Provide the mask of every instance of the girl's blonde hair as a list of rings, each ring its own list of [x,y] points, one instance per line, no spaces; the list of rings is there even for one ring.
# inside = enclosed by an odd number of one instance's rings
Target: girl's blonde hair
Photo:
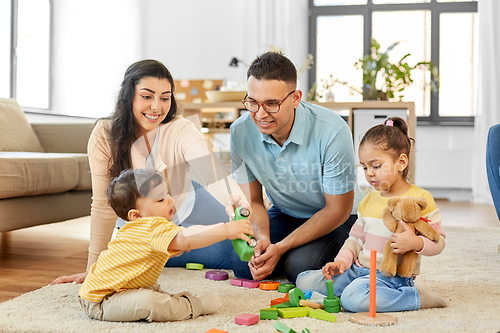
[[[412,144],[416,141],[408,136],[408,126],[405,120],[399,117],[390,117],[383,124],[377,125],[369,129],[364,135],[360,143],[360,148],[363,144],[368,143],[377,146],[391,154],[395,160],[402,154],[406,154],[408,158],[408,167],[403,170],[403,177],[407,179],[410,163],[410,152]]]

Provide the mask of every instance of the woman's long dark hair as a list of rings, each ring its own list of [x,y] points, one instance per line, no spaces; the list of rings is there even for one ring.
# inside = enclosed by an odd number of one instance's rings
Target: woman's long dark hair
[[[131,148],[134,137],[136,124],[133,113],[133,102],[135,95],[135,87],[142,78],[148,77],[152,77],[160,79],[167,79],[171,85],[171,107],[166,117],[161,123],[168,123],[177,114],[177,105],[174,93],[174,81],[172,75],[164,65],[158,61],[149,59],[136,62],[129,66],[125,73],[117,99],[115,110],[111,117],[112,123],[110,132],[111,140],[111,157],[109,171],[110,178],[118,177],[121,171],[131,168]]]

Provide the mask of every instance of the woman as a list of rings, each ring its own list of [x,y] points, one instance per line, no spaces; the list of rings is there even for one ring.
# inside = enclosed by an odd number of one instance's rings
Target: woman
[[[186,227],[193,224],[210,224],[229,221],[228,215],[234,215],[232,200],[238,205],[249,206],[239,187],[227,171],[211,154],[204,137],[192,122],[177,114],[177,106],[174,93],[174,81],[168,69],[160,62],[153,60],[144,60],[132,64],[126,71],[117,100],[116,107],[111,119],[98,120],[89,140],[88,151],[92,179],[93,201],[91,211],[91,231],[87,271],[97,259],[101,251],[105,250],[112,235],[115,224],[121,223],[107,202],[107,189],[111,179],[118,176],[123,169],[153,168],[165,174],[170,193],[176,202],[176,214],[173,222]],[[179,257],[169,260],[167,266],[182,266],[189,262],[201,263],[210,268],[232,269],[230,252],[232,248],[230,241],[226,240],[206,248],[184,253]],[[57,278],[51,284],[74,282],[81,283],[86,278],[87,272]],[[229,199],[229,193],[235,194],[233,199]],[[192,181],[191,173],[197,181]],[[227,203],[225,211],[223,203]]]

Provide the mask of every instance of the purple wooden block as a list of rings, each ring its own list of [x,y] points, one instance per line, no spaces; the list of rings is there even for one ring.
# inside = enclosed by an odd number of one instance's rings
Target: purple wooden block
[[[251,280],[245,280],[247,281],[243,281],[242,286],[248,288],[258,288],[260,284],[260,282],[259,281]]]
[[[238,286],[242,286],[244,281],[249,281],[245,279],[231,279],[231,285]]]
[[[205,277],[206,279],[215,280],[227,280],[228,278],[228,273],[223,271],[207,271]]]

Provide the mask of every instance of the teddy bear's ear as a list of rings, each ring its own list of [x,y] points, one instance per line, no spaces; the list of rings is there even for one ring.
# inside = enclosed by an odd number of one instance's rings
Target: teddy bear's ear
[[[422,197],[419,197],[415,199],[415,201],[421,208],[421,210],[423,210],[427,208],[427,203],[426,199]]]
[[[389,198],[387,202],[387,205],[391,211],[393,211],[396,205],[400,200],[401,199],[396,197],[394,198]]]

